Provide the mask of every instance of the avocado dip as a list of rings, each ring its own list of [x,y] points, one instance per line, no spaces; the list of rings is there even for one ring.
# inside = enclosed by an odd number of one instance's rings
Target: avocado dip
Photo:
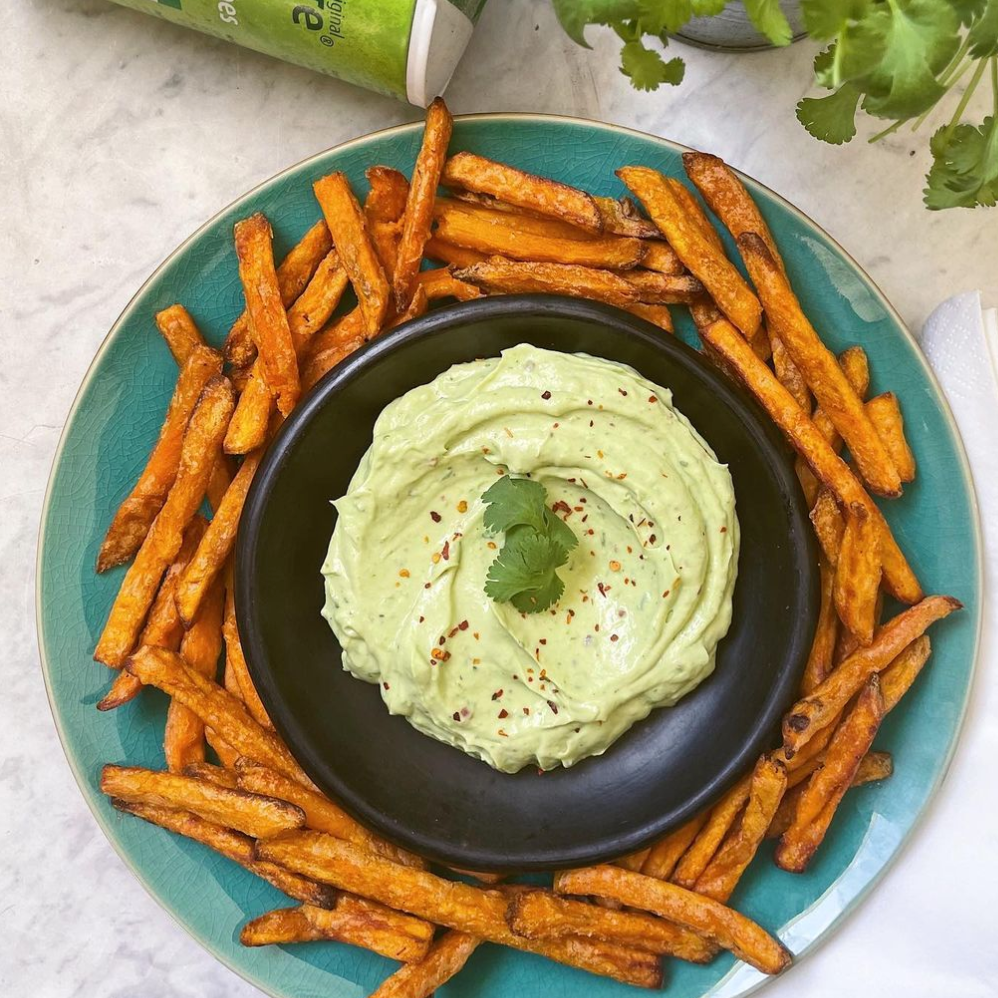
[[[617,362],[519,345],[494,358],[453,366],[433,381],[410,391],[385,408],[346,495],[335,501],[337,520],[323,568],[326,598],[323,612],[343,650],[343,666],[357,678],[379,684],[384,704],[423,732],[511,774],[530,764],[547,770],[599,754],[654,708],[675,704],[713,671],[716,645],[729,629],[740,535],[730,474],[685,417],[672,406],[671,393]],[[503,540],[483,527],[483,493],[501,476],[529,477],[545,486],[548,503],[579,539],[558,573],[566,587],[559,601],[541,612],[524,614],[485,595],[486,578]]]

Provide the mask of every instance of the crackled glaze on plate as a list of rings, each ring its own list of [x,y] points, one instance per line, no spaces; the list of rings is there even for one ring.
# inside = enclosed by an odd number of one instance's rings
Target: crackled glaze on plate
[[[380,162],[410,172],[423,127],[414,124],[377,133],[321,154],[279,175],[226,209],[182,245],[148,280],[113,328],[90,370],[67,422],[49,485],[39,545],[38,622],[42,663],[56,724],[81,790],[115,847],[154,897],[212,953],[263,991],[281,998],[359,998],[373,990],[395,965],[380,957],[336,943],[245,949],[237,941],[244,920],[288,901],[273,888],[203,847],[115,812],[96,788],[100,765],[106,761],[161,766],[165,698],[153,690],[108,716],[93,706],[110,683],[110,673],[90,657],[123,570],[97,577],[92,568],[107,522],[138,474],[155,439],[177,371],[153,323],[154,312],[176,301],[186,304],[210,340],[217,345],[242,306],[231,239],[233,222],[261,209],[273,222],[278,252],[286,251],[319,215],[309,185],[331,169],[344,170],[362,196],[365,166]],[[875,746],[895,753],[895,774],[888,782],[850,791],[816,860],[802,877],[775,869],[768,843],[741,883],[732,903],[781,937],[798,956],[824,937],[883,874],[926,807],[949,765],[970,688],[980,621],[981,563],[976,505],[961,444],[935,380],[897,315],[862,271],[830,238],[787,203],[757,184],[749,183],[784,255],[795,288],[815,326],[835,351],[860,342],[870,355],[874,393],[890,388],[899,394],[920,474],[901,501],[885,508],[893,528],[927,589],[959,596],[967,608],[933,632],[934,657],[910,694],[884,724]],[[631,131],[579,120],[527,115],[485,115],[458,120],[453,144],[603,194],[622,194],[613,170],[637,162],[682,177],[681,147]],[[488,946],[475,953],[465,971],[441,991],[450,998],[521,996],[625,996],[632,989],[527,955]],[[706,968],[670,962],[666,983],[673,998],[747,995],[766,979],[725,955]],[[684,319],[679,334],[693,342],[692,326]]]

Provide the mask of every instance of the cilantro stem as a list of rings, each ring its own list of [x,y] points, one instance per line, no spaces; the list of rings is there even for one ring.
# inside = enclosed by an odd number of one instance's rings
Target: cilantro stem
[[[888,127],[877,133],[868,139],[868,143],[873,143],[877,142],[900,129],[910,118],[904,118],[896,121]]]
[[[991,77],[993,96],[993,103],[995,114],[998,115],[998,55],[992,57],[991,62]]]
[[[938,81],[940,85],[949,89],[963,73],[969,63],[962,65],[965,56],[971,45],[969,34],[963,41],[961,45],[941,74]],[[959,73],[955,72],[959,67]]]
[[[987,67],[989,60],[981,59],[964,92],[949,123],[946,127],[941,139],[941,145],[945,146],[951,138],[952,134],[960,122],[967,107]]]

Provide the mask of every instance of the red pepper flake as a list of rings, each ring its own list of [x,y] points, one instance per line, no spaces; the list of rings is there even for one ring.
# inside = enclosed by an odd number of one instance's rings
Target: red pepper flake
[[[602,596],[606,597],[606,590],[604,585],[602,582],[598,582],[597,585],[598,590]]]
[[[460,622],[457,626],[459,630],[464,631],[468,629],[469,623],[467,619]]]
[[[610,570],[614,572],[620,571],[621,567],[621,563],[616,560],[610,560],[609,565]]]
[[[514,681],[518,680],[518,677],[515,673],[512,677],[512,678]]]
[[[385,690],[390,690],[390,684],[386,681],[384,681],[382,685]]]
[[[627,473],[621,473],[616,476],[617,481],[618,480],[622,480],[626,479],[627,475]]]
[[[654,522],[650,520],[649,519],[647,524],[649,528],[654,528]]]
[[[597,634],[600,630],[600,625],[597,623],[594,628],[594,630]]]
[[[623,396],[626,397],[628,394],[628,392],[622,388],[618,388],[618,392]]]
[[[548,699],[547,703],[550,708],[555,715],[559,714],[558,713],[558,707],[556,703]]]
[[[597,450],[597,454],[600,459],[604,459],[604,454],[602,450]]]
[[[549,400],[551,397],[551,393],[548,389],[541,394],[541,398],[545,400]]]
[[[503,696],[504,690],[501,688],[492,694],[491,700],[495,701],[499,699]]]
[[[649,536],[649,543],[654,545],[657,541],[657,537],[654,533]]]
[[[528,676],[528,680],[527,678],[528,683],[532,683],[534,681],[533,678],[534,677]]]
[[[649,404],[650,403],[657,403],[658,401],[657,396],[653,395],[651,395],[648,399]]]
[[[541,669],[540,676],[542,680],[547,678],[546,669]]]
[[[425,617],[421,615],[418,619],[418,623],[422,624],[425,620]]]
[[[408,569],[402,568],[399,572],[399,576],[402,578],[410,578],[410,573]]]
[[[440,636],[438,640],[438,644],[442,646],[446,643],[446,637],[444,636]]]
[[[573,509],[563,500],[558,500],[552,507],[552,511],[557,513],[562,512],[570,515]]]
[[[481,663],[481,659],[479,658],[474,658],[473,657],[472,662],[473,665],[477,665]]]
[[[628,554],[629,554],[633,553],[631,545],[627,545],[626,548]]]
[[[726,526],[722,526],[720,529],[721,534],[722,533],[724,533],[727,531],[727,527]]]
[[[545,775],[545,770],[541,768],[538,768],[536,772],[538,776],[542,776]]]
[[[593,401],[590,399],[591,400],[587,400],[587,405],[591,406],[593,405]]]
[[[620,608],[618,611],[618,617],[622,617],[621,618],[625,617],[627,613],[626,609]]]
[[[479,632],[473,632],[473,636],[475,640],[479,640],[480,636]]]
[[[609,637],[611,642],[615,642],[619,640],[619,638],[617,634],[613,634]]]
[[[575,512],[584,512],[584,507],[580,505],[573,507],[573,508]]]
[[[449,546],[449,540],[445,542],[441,551],[441,556],[445,561],[449,560],[450,547]]]
[[[555,422],[552,428],[555,429],[559,428],[561,423]]]
[[[507,733],[501,728],[497,730],[498,735],[504,737],[508,737]]]
[[[584,593],[582,596],[582,602],[584,603],[589,601],[589,595]]]
[[[509,712],[504,708],[499,711],[498,715],[497,715],[499,719],[504,719],[509,716]]]
[[[454,721],[456,722],[460,722],[461,720],[461,714],[458,712],[454,712],[452,716]]]
[[[571,484],[575,484],[576,483],[576,479],[574,478],[570,478],[566,480]]]
[[[592,420],[591,419],[589,425],[591,429],[594,425],[594,421]]]
[[[460,628],[456,624],[448,633],[448,638],[453,638],[458,632]]]
[[[583,504],[587,503],[587,499],[584,497],[580,497],[579,502]]]
[[[631,582],[630,581],[629,577],[624,577],[624,584],[627,585]]]
[[[529,716],[530,712],[530,711],[529,707],[523,705],[522,710],[524,714],[525,715]]]
[[[663,592],[662,597],[663,598],[667,598],[669,595],[671,590],[667,590]]]
[[[430,516],[433,521],[437,523],[441,522],[442,518],[438,512],[431,510],[430,512]]]
[[[547,644],[547,639],[543,638],[540,638],[539,640],[539,644],[543,646]]]
[[[431,588],[431,584],[430,582],[426,582],[424,585],[424,589],[429,589]]]

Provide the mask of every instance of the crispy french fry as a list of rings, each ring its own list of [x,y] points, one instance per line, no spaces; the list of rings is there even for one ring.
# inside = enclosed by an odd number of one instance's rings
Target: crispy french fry
[[[298,765],[287,748],[274,733],[262,727],[250,715],[242,703],[211,680],[190,669],[179,656],[162,649],[146,647],[140,649],[128,659],[127,668],[146,684],[155,686],[183,703],[200,716],[204,723],[235,750],[309,786],[311,782]]]
[[[206,384],[221,372],[221,358],[217,352],[207,347],[196,347],[181,371],[157,441],[137,482],[115,513],[102,544],[97,559],[97,572],[103,572],[132,558],[140,548],[155,518],[162,508],[175,481],[180,463],[184,434],[192,413]]]
[[[715,943],[766,974],[777,974],[788,966],[792,956],[780,943],[754,922],[722,904],[694,893],[676,885],[608,865],[584,868],[555,874],[555,891],[560,894],[592,895],[611,898],[631,907],[649,911],[686,928]]]
[[[221,442],[234,405],[233,390],[227,379],[217,376],[209,380],[194,410],[184,435],[176,478],[163,506],[153,522],[132,565],[128,569],[94,653],[94,659],[112,667],[120,667],[134,646],[164,572],[177,556],[183,542],[183,533],[203,499],[214,464],[221,451]]]
[[[646,848],[619,858],[615,862],[623,868],[639,872],[650,852],[650,849]]]
[[[824,764],[810,778],[798,801],[793,821],[781,838],[775,854],[776,865],[790,872],[803,872],[823,838],[840,801],[854,778],[862,759],[868,750],[884,716],[884,703],[878,674],[872,673],[866,682],[855,705],[845,718],[833,737],[826,751]]]
[[[834,601],[834,589],[835,573],[825,557],[819,556],[820,584],[820,609],[814,637],[801,684],[801,692],[805,696],[826,678],[833,666],[835,645],[837,639],[839,624]]]
[[[225,565],[234,546],[240,516],[249,488],[262,456],[262,451],[258,451],[245,458],[208,527],[195,553],[181,575],[177,585],[175,598],[179,612],[185,626],[190,627],[199,613],[204,599]]]
[[[752,782],[752,774],[748,773],[731,788],[725,794],[711,809],[707,820],[677,864],[671,876],[672,883],[692,889],[708,865],[723,840],[736,821],[749,798]]]
[[[384,166],[374,166],[365,171],[371,189],[364,202],[364,212],[370,236],[389,283],[393,280],[398,252],[398,246],[401,234],[401,220],[404,214],[409,190],[408,180],[398,171]]]
[[[445,243],[473,250],[486,256],[500,255],[507,258],[528,261],[544,261],[610,269],[629,270],[643,261],[648,246],[643,241],[624,237],[610,236],[586,239],[562,237],[537,233],[530,224],[520,224],[521,217],[452,201],[439,203],[436,211],[437,225],[435,237]],[[674,269],[665,272],[677,273]]]
[[[344,269],[356,293],[368,336],[377,335],[388,313],[390,288],[379,258],[370,238],[363,213],[344,174],[337,172],[320,179],[312,187],[321,207]]]
[[[468,152],[460,152],[448,158],[441,181],[448,187],[460,188],[490,195],[502,201],[536,213],[565,221],[596,234],[603,232],[603,216],[592,196],[585,192],[568,186]]]
[[[410,963],[424,959],[430,947],[433,932],[421,940],[399,930],[391,924],[392,920],[370,910],[352,907],[340,898],[333,909],[304,906],[300,908],[280,909],[268,912],[245,924],[240,934],[240,942],[246,946],[295,943],[322,940],[338,941],[370,950],[388,958]]]
[[[272,229],[264,214],[257,213],[235,225],[234,236],[240,276],[254,340],[267,385],[281,414],[287,415],[295,405],[300,394],[298,368],[286,310],[282,300],[272,253]]]
[[[400,864],[425,869],[425,860],[383,839],[367,829],[326,797],[267,767],[243,758],[235,765],[239,788],[255,793],[288,801],[296,805],[304,812],[306,827],[327,833],[368,849]]]
[[[461,281],[454,277],[448,267],[443,267],[420,271],[418,282],[425,292],[428,300],[432,301],[444,298],[455,298],[461,301],[471,300],[482,296],[482,292],[475,286]]]
[[[218,736],[212,728],[205,726],[205,739],[208,744],[217,755],[222,766],[228,768],[232,768],[241,757],[239,753]]]
[[[719,232],[707,217],[691,190],[680,181],[674,178],[664,178],[666,184],[681,207],[687,221],[697,227],[703,237],[720,253],[724,254],[724,246]]]
[[[864,506],[855,503],[849,511],[842,537],[834,582],[834,599],[836,610],[843,625],[855,635],[862,646],[870,645],[877,621],[875,615],[881,576],[880,542],[882,535]]]
[[[170,772],[112,765],[104,765],[100,782],[102,792],[111,797],[129,802],[186,810],[205,819],[254,837],[264,838],[304,826],[305,812],[289,802],[263,796]]]
[[[268,882],[292,898],[317,907],[334,908],[339,893],[327,885],[315,882],[272,863],[254,859],[254,840],[246,835],[202,818],[192,812],[142,803],[132,803],[119,799],[112,799],[113,806],[120,811],[134,815],[150,823],[199,842],[220,853]]]
[[[913,683],[924,666],[931,652],[931,643],[928,635],[922,635],[901,652],[881,674],[881,689],[884,697],[885,713],[890,712]]]
[[[643,268],[669,275],[678,275],[684,273],[685,267],[673,249],[665,242],[661,240],[647,240],[643,243],[645,251],[640,263]]]
[[[426,243],[429,238],[437,189],[440,184],[453,127],[453,120],[443,100],[437,96],[427,110],[423,139],[415,164],[403,218],[393,285],[395,309],[401,313],[407,308],[415,288],[416,277],[420,268]],[[369,328],[369,335],[375,335],[377,330]]]
[[[845,528],[845,521],[842,516],[835,498],[829,489],[821,487],[818,491],[816,500],[810,514],[811,521],[824,556],[832,567],[837,566]]]
[[[155,314],[155,322],[178,366],[182,369],[196,348],[206,346],[202,336],[189,312],[181,304],[175,304]]]
[[[358,307],[332,323],[323,330],[315,337],[303,369],[303,388],[309,389],[342,360],[361,347],[368,340],[365,334],[366,322],[362,310]]]
[[[675,332],[669,305],[656,305],[640,303],[627,306],[627,311],[656,325],[667,332]]]
[[[606,270],[554,263],[513,261],[500,257],[493,257],[472,267],[455,269],[454,276],[492,293],[552,293],[592,299],[623,307],[642,302],[661,304],[688,302],[694,299],[702,290],[697,279],[686,276],[672,277],[651,272],[635,273],[626,275]]]
[[[428,998],[461,970],[481,941],[475,937],[462,932],[451,930],[438,939],[422,961],[405,965],[389,977],[372,993],[371,998]]]
[[[728,834],[704,871],[697,880],[695,891],[722,903],[728,900],[745,870],[755,855],[776,812],[787,786],[787,770],[778,759],[763,756],[755,767],[748,801],[738,823]]]
[[[689,847],[705,824],[709,813],[704,810],[661,839],[652,846],[639,871],[644,875],[666,880],[670,878],[679,860]]]
[[[137,644],[164,647],[172,651],[178,651],[184,632],[183,625],[176,607],[175,594],[180,574],[192,556],[206,529],[208,521],[199,514],[194,516],[184,533],[183,540],[179,553],[164,576],[151,607]],[[140,692],[142,685],[138,678],[122,669],[118,674],[110,690],[97,705],[98,710],[105,711],[114,709],[130,701]]]
[[[217,513],[225,493],[230,485],[235,473],[232,459],[227,455],[223,453],[216,460],[206,491],[206,497],[213,514]]]
[[[222,648],[222,628],[224,588],[218,578],[208,589],[196,618],[182,639],[179,652],[188,665],[210,678],[215,677]],[[168,708],[164,738],[164,752],[168,768],[179,773],[190,763],[204,761],[205,755],[204,725],[200,718],[181,703],[171,700]]]
[[[332,243],[328,228],[324,220],[320,220],[312,226],[287,255],[277,268],[277,278],[282,304],[288,309],[307,286],[319,264],[332,248]],[[230,329],[223,347],[223,354],[226,360],[235,367],[248,367],[256,358],[256,347],[254,342],[248,313],[244,311]]]
[[[232,582],[230,566],[227,570],[228,577],[226,589],[223,623],[223,633],[226,655],[226,666],[231,672],[238,691],[238,699],[243,703],[254,720],[263,727],[272,731],[273,725],[252,681],[239,636],[234,600],[234,587]]]
[[[428,306],[428,297],[426,291],[422,285],[418,283],[405,311],[392,317],[386,325],[386,329],[393,329],[425,313]]]
[[[883,671],[910,644],[918,638],[935,622],[962,608],[961,602],[950,596],[929,596],[916,605],[905,610],[877,629],[871,645],[859,649],[831,672],[829,676],[806,697],[798,701],[785,716],[783,722],[784,748],[790,757],[807,743],[817,730],[824,727],[862,687],[871,673]]]
[[[236,774],[232,769],[214,765],[203,761],[186,764],[183,770],[183,775],[222,786],[232,789],[238,789],[238,783]]]
[[[470,249],[449,244],[432,235],[425,246],[425,256],[430,259],[448,265],[463,267],[471,266],[487,259],[486,255]],[[434,271],[421,271],[418,276],[420,280],[425,273],[430,273]]]
[[[662,982],[659,961],[652,954],[619,945],[575,938],[563,940],[528,940],[513,933],[504,919],[509,898],[501,890],[480,888],[440,878],[431,873],[395,864],[357,846],[317,831],[301,831],[257,843],[258,857],[356,894],[410,913],[434,923],[463,930],[479,938],[545,955],[552,959],[639,986],[656,987]],[[593,909],[594,917],[599,917],[601,909]]]
[[[891,392],[885,392],[866,402],[865,407],[868,416],[897,468],[902,482],[910,482],[914,480],[916,472],[916,465],[914,455],[905,436],[903,418],[897,397]]]
[[[862,503],[880,527],[884,578],[884,585],[893,596],[905,603],[916,603],[922,596],[922,590],[915,575],[897,544],[879,510],[852,472],[769,369],[742,340],[730,323],[720,319],[700,328],[701,338],[723,357],[732,370],[757,398],[797,451],[805,458],[818,479],[824,483],[842,504]]]
[[[534,939],[561,938],[569,936],[594,937],[662,955],[671,955],[690,962],[708,963],[716,953],[715,948],[695,933],[660,918],[642,913],[605,909],[605,913],[594,919],[592,906],[582,902],[558,897],[542,890],[533,890],[515,894],[510,901],[506,916],[507,922],[516,934]]]
[[[646,239],[660,239],[659,229],[652,222],[641,215],[633,201],[625,196],[619,199],[595,195],[594,200],[601,215],[604,233]]]
[[[739,237],[738,243],[747,267],[764,305],[768,321],[784,343],[825,413],[846,442],[862,476],[872,490],[882,496],[895,497],[901,494],[901,481],[896,467],[865,411],[861,400],[850,384],[834,356],[822,342],[801,309],[798,301],[784,275],[759,236],[750,232]]]
[[[710,239],[699,222],[692,218],[672,185],[659,172],[643,167],[626,167],[617,171],[617,175],[639,199],[688,270],[702,282],[723,313],[751,340],[760,328],[762,310],[759,302],[737,270],[714,241]]]
[[[811,409],[811,397],[809,388],[800,370],[793,360],[780,337],[767,326],[767,333],[769,337],[772,354],[773,366],[777,377],[805,413],[809,413]]]
[[[247,454],[263,446],[266,441],[269,418],[273,403],[273,397],[259,367],[255,361],[241,392],[224,440],[224,450],[226,454]]]

